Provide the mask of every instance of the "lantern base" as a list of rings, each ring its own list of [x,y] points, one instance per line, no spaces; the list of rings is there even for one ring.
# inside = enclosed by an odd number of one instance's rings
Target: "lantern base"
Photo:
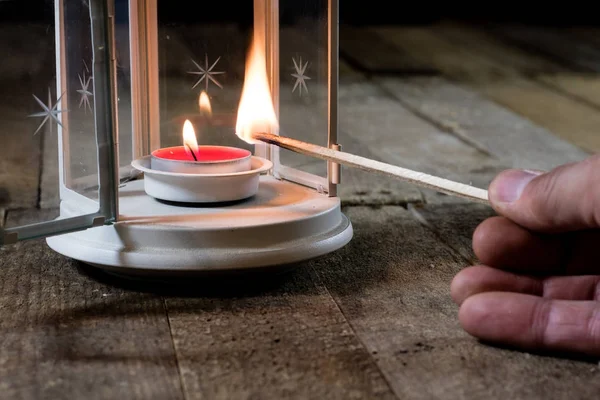
[[[205,205],[174,203],[157,200],[145,193],[143,180],[128,182],[119,191],[120,218],[117,223],[47,238],[48,245],[57,252],[66,256],[103,269],[129,275],[173,275],[249,271],[259,269],[285,269],[294,264],[321,256],[341,248],[351,240],[353,233],[351,222],[341,213],[340,199],[321,194],[304,186],[261,175],[259,191],[252,198],[234,203]],[[69,214],[68,207],[61,205],[61,216]]]

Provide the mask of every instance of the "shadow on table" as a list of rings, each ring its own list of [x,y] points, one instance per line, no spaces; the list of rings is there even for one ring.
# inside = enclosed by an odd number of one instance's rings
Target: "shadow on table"
[[[107,271],[81,263],[77,263],[78,271],[89,278],[106,285],[133,292],[146,293],[170,297],[207,297],[230,298],[250,297],[265,294],[269,292],[285,290],[286,287],[296,286],[293,281],[307,278],[300,276],[310,274],[309,267],[306,263],[294,264],[250,271],[232,271],[216,273],[204,273],[196,275],[185,275],[164,277],[160,276],[153,277],[129,275]]]

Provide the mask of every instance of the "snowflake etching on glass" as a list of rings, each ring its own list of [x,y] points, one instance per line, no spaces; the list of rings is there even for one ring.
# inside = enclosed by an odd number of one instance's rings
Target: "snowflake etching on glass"
[[[201,77],[197,81],[192,87],[192,89],[196,88],[201,82],[205,81],[205,91],[208,91],[209,81],[211,81],[220,88],[222,89],[223,87],[220,82],[216,79],[214,75],[220,75],[226,73],[223,71],[214,71],[215,66],[219,61],[221,57],[218,57],[214,63],[209,66],[208,56],[206,53],[205,58],[205,66],[203,67],[199,65],[196,61],[192,59],[192,61],[198,70],[196,71],[188,71],[189,74],[197,75]]]
[[[309,62],[303,64],[301,56],[298,61],[293,57],[292,59],[294,66],[295,73],[292,73],[291,76],[295,78],[295,83],[292,90],[292,94],[298,87],[299,91],[299,95],[302,96],[302,87],[308,94],[308,89],[306,84],[306,80],[312,79],[305,74]]]
[[[63,126],[58,117],[61,113],[69,112],[67,110],[63,110],[57,108],[60,103],[64,93],[58,98],[55,104],[52,104],[50,88],[48,90],[48,105],[44,104],[37,96],[33,95],[34,98],[43,110],[42,112],[32,114],[27,117],[44,117],[44,118],[37,129],[34,133],[35,136],[42,128],[49,119],[53,119],[58,125]],[[50,132],[53,132],[52,128],[54,126],[50,123]]]
[[[81,87],[82,88],[77,90],[81,97],[80,96],[79,108],[83,105],[86,115],[88,107],[91,112],[92,110],[90,101],[90,97],[93,97],[93,93],[89,91],[89,87],[92,77],[87,78],[84,71],[83,76],[79,75],[78,76]]]

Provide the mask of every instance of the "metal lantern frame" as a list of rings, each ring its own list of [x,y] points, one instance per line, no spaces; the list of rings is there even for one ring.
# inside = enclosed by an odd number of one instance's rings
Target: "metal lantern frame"
[[[0,245],[33,238],[59,236],[104,226],[116,226],[121,219],[119,208],[119,189],[122,182],[138,172],[129,165],[119,166],[117,65],[115,31],[115,0],[89,0],[89,8],[93,62],[94,121],[98,176],[83,177],[98,187],[98,202],[71,188],[69,149],[69,121],[59,113],[58,144],[61,215],[55,220],[17,227],[0,229]],[[159,98],[159,65],[157,0],[129,0],[129,47],[131,78],[132,160],[140,159],[161,147]],[[254,38],[263,41],[266,55],[266,66],[275,113],[279,120],[280,59],[279,44],[279,0],[254,0]],[[318,176],[283,164],[280,159],[279,147],[257,143],[253,154],[274,163],[270,173],[273,178],[314,190],[319,196],[337,198],[337,186],[340,182],[340,165],[327,161],[327,177]],[[338,0],[327,0],[327,145],[331,148],[340,149],[338,142]],[[58,108],[67,103],[67,41],[65,31],[65,3],[69,0],[55,0],[55,28],[57,93],[64,94],[57,99]],[[336,203],[327,202],[325,219],[316,223],[319,227],[344,220],[343,227],[337,226],[334,233],[320,236],[317,243],[304,243],[304,249],[316,248],[322,254],[336,249],[347,243],[352,235],[351,223],[344,217],[339,217],[339,198]],[[298,259],[299,248],[292,250]],[[334,240],[327,235],[339,236]],[[314,227],[306,230],[313,233]]]
[[[132,76],[133,137],[134,159],[148,154],[153,150],[160,147],[159,93],[158,54],[157,0],[130,0],[130,36]],[[254,35],[265,42],[267,72],[276,114],[279,118],[279,54],[279,0],[254,0]],[[339,75],[339,0],[328,0],[328,14],[327,18],[328,36],[328,118],[327,145],[332,148],[339,149],[338,140],[338,97]],[[339,166],[334,163],[328,163],[328,172],[325,178],[283,165],[280,160],[278,147],[257,142],[254,154],[274,162],[273,176],[301,184],[327,193],[331,196],[337,196],[337,186],[340,177]],[[150,132],[149,137],[144,136],[141,132]]]
[[[59,185],[61,205],[67,203],[78,209],[82,215],[4,229],[0,228],[0,244],[10,244],[22,240],[45,237],[86,229],[116,222],[118,218],[118,193],[119,177],[117,156],[118,152],[116,125],[116,94],[114,85],[116,66],[114,56],[114,31],[113,26],[114,10],[111,1],[93,0],[89,1],[91,29],[93,62],[92,67],[93,74],[95,128],[98,163],[98,202],[94,201],[68,188],[69,177],[68,158],[63,156],[68,153],[68,121],[59,114],[58,118],[61,123],[58,127]],[[66,80],[66,65],[64,13],[64,0],[55,0],[56,85],[58,93],[64,93],[56,103],[60,109],[67,102],[68,94],[65,90]]]
[[[68,120],[58,116],[62,124],[58,129],[58,148],[61,203],[77,208],[82,215],[5,229],[0,228],[0,243],[8,244],[27,239],[51,236],[118,222],[119,218],[118,186],[121,179],[129,177],[132,173],[131,167],[119,167],[118,156],[118,122],[116,78],[115,21],[114,0],[89,0],[93,55],[93,81],[96,141],[98,162],[98,202],[69,189],[69,159],[64,155],[69,153],[69,131]],[[157,0],[129,0],[129,14],[131,73],[133,159],[141,157],[160,147],[159,117]],[[278,0],[254,0],[255,35],[263,35],[267,59],[267,71],[276,113],[279,118],[279,66],[278,43],[279,25]],[[328,147],[339,149],[337,141],[338,133],[338,0],[328,0]],[[336,197],[340,174],[339,165],[328,162],[327,178],[315,175],[283,165],[280,161],[279,148],[258,142],[254,153],[273,162],[272,174],[276,177],[310,187]],[[65,0],[55,0],[55,17],[57,92],[66,94],[58,101],[59,105],[67,104],[66,81],[66,45],[64,11]]]

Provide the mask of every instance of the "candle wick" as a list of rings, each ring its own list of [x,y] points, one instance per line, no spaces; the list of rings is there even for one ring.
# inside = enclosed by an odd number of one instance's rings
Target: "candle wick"
[[[194,161],[198,161],[196,156],[192,148],[187,144],[186,145],[186,146],[190,151],[194,159]]]

